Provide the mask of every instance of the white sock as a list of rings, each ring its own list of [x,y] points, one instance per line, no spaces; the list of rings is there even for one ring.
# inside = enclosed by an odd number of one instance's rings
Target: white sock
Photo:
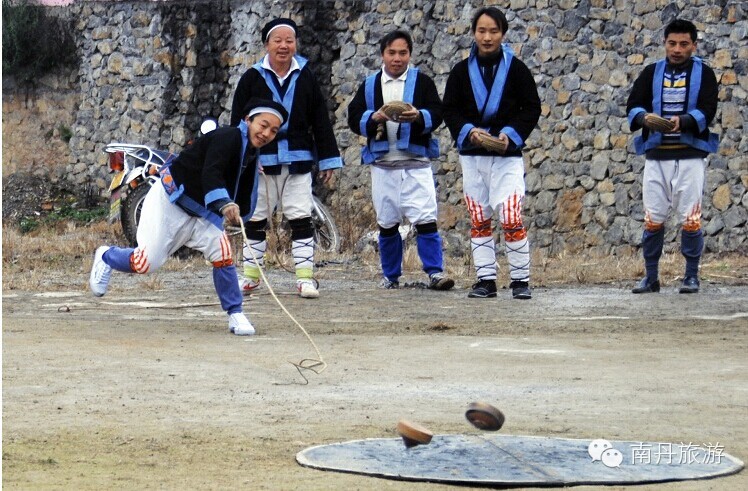
[[[267,241],[265,240],[260,241],[256,240],[248,239],[245,243],[243,250],[244,261],[243,266],[243,275],[255,280],[260,278],[259,268],[264,267],[264,257],[267,247]],[[239,270],[237,267],[237,274],[239,274]]]
[[[521,240],[514,242],[505,242],[506,249],[506,253],[508,260],[510,272],[510,278],[514,281],[529,281],[530,271],[530,262],[529,243],[527,237]]]
[[[294,261],[297,279],[311,279],[313,275],[314,259],[314,237],[309,237],[311,238],[292,240],[292,253]]]
[[[495,246],[493,237],[478,237],[476,238],[471,238],[471,246],[474,265],[478,280],[496,280],[496,265]]]

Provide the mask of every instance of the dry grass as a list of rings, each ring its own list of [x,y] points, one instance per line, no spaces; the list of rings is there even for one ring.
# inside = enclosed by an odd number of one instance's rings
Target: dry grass
[[[532,283],[537,286],[572,285],[595,284],[632,285],[645,275],[644,264],[641,255],[595,257],[581,254],[563,254],[549,257],[544,251],[534,250],[532,254],[531,271]],[[748,256],[738,253],[731,254],[706,254],[702,259],[700,273],[701,279],[709,283],[731,285],[748,285]],[[684,259],[679,252],[664,252],[660,262],[660,280],[663,285],[673,285],[682,280],[684,271]],[[472,281],[475,275],[470,254],[461,256],[445,257],[445,270],[453,278]],[[423,275],[415,244],[407,244],[404,254],[403,273],[414,278]],[[359,258],[372,272],[372,276],[379,275],[379,259],[376,253],[368,253]],[[505,256],[497,257],[499,282],[504,278],[508,281],[508,267]]]
[[[532,254],[531,271],[532,282],[535,286],[610,284],[621,286],[632,285],[644,275],[644,265],[641,255],[593,257],[588,255],[568,254],[549,256],[542,251],[534,250]],[[707,254],[702,259],[700,274],[702,280],[711,283],[731,285],[748,285],[748,256],[737,253],[732,254]],[[660,262],[660,280],[663,285],[673,285],[683,279],[684,259],[679,252],[665,252]],[[445,257],[445,270],[451,277],[473,281],[475,274],[469,254],[459,257]],[[404,255],[404,273],[416,277],[422,273],[415,245],[407,245]],[[508,267],[505,256],[497,257],[499,282],[504,278],[508,282]],[[363,259],[367,263],[378,266],[378,257],[373,253]]]
[[[86,227],[80,227],[72,223],[59,224],[53,228],[41,228],[30,233],[22,234],[14,227],[3,226],[2,237],[3,290],[36,290],[43,286],[50,271],[61,271],[71,275],[83,271],[84,262],[89,268],[93,250],[107,239],[109,225],[102,222]]]
[[[533,282],[539,285],[550,286],[561,284],[627,284],[631,285],[645,275],[643,259],[640,255],[621,256],[610,256],[595,258],[584,256],[563,254],[552,258],[543,257],[536,252],[533,256]],[[709,254],[702,258],[700,274],[702,281],[725,284],[748,284],[748,257],[742,254],[724,255]],[[665,252],[660,261],[660,280],[663,285],[673,285],[683,279],[685,261],[680,252]]]
[[[4,225],[2,231],[2,264],[3,290],[48,291],[76,286],[82,290],[86,289],[93,251],[101,244],[122,244],[124,240],[118,225],[109,225],[103,221],[85,226],[61,222],[53,228],[46,228],[22,235],[17,228]],[[532,258],[532,283],[537,286],[597,284],[631,285],[644,274],[643,262],[640,256],[621,257],[617,256],[596,257],[567,254],[551,257],[536,249]],[[748,255],[736,254],[708,254],[702,259],[701,276],[705,282],[730,285],[748,285]],[[352,262],[363,271],[364,276],[374,279],[380,275],[379,256],[373,251],[354,257],[350,252],[336,253],[317,253],[315,258],[316,262],[345,263]],[[666,285],[678,283],[683,273],[683,259],[679,252],[664,253],[660,266],[661,282]],[[446,272],[464,284],[471,282],[475,274],[468,254],[457,257],[446,257]],[[287,249],[278,251],[278,240],[271,231],[268,238],[269,242],[268,266],[273,268],[282,267],[292,272],[293,262]],[[424,279],[414,242],[409,239],[405,250],[403,270],[408,279]],[[169,271],[205,268],[205,262],[201,256],[197,255],[186,259],[168,261],[162,270]],[[145,289],[159,290],[163,286],[158,274],[146,277],[141,284]],[[508,278],[506,258],[501,255],[498,259],[500,278]],[[346,250],[351,250],[351,233],[362,234],[360,230],[346,230]],[[324,279],[326,269],[320,267],[316,274]],[[287,242],[287,238],[282,238],[280,244]]]
[[[2,271],[3,291],[13,290],[32,291],[50,291],[77,287],[83,291],[87,289],[88,275],[92,263],[93,253],[98,246],[105,244],[124,244],[125,239],[118,224],[109,226],[104,220],[83,226],[72,222],[60,222],[51,227],[41,227],[29,233],[21,234],[17,227],[2,225]],[[162,269],[168,271],[192,267],[192,258],[186,261],[170,259]],[[143,288],[155,290],[161,289],[161,281],[156,273],[140,283]]]

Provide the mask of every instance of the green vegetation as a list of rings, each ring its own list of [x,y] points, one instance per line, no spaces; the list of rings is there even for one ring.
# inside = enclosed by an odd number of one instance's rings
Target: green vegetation
[[[58,126],[59,135],[61,140],[67,143],[70,141],[73,135],[71,128],[70,128],[62,124]]]
[[[15,1],[3,0],[2,7],[2,69],[4,73],[15,76],[19,83],[33,85],[39,77],[59,67],[75,66],[78,62],[72,22],[49,15],[44,7],[31,4],[26,0]]]
[[[20,220],[18,226],[20,233],[25,234],[34,231],[43,225],[51,228],[55,225],[62,222],[72,222],[82,224],[89,224],[106,218],[109,210],[107,206],[102,206],[89,209],[81,209],[68,205],[64,205],[58,210],[54,210],[48,214],[34,217],[25,217]]]
[[[29,217],[25,217],[20,220],[19,225],[19,229],[21,233],[25,234],[31,232],[36,229],[37,229],[40,224],[39,219]]]

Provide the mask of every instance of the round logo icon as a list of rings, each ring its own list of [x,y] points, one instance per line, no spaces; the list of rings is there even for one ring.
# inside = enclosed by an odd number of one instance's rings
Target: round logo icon
[[[613,447],[609,441],[602,439],[596,439],[590,443],[588,448],[588,452],[593,462],[601,460],[601,456],[605,450],[611,449]]]

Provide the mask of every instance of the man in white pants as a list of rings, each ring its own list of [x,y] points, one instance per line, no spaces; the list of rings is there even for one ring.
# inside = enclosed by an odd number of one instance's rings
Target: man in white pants
[[[245,106],[243,119],[238,127],[219,128],[199,138],[171,162],[160,169],[161,180],[152,186],[144,201],[137,233],[137,249],[103,246],[96,250],[89,282],[93,295],[102,296],[106,293],[113,268],[122,272],[143,274],[157,271],[174,252],[184,245],[200,251],[213,266],[213,282],[222,307],[229,316],[229,331],[237,335],[251,335],[255,333],[254,327],[242,312],[242,295],[236,280],[236,271],[228,238],[223,229],[223,224],[237,226],[251,217],[257,197],[258,168],[256,160],[259,148],[271,142],[288,116],[283,106],[269,100],[253,99]]]
[[[244,293],[249,293],[260,286],[260,271],[267,245],[266,230],[268,220],[278,205],[290,225],[297,291],[302,298],[316,298],[320,295],[313,278],[314,258],[314,226],[311,216],[313,204],[312,197],[312,170],[316,164],[319,169],[319,177],[323,183],[329,182],[333,175],[333,170],[343,166],[329,117],[327,106],[315,76],[305,58],[297,55],[297,26],[291,18],[276,18],[265,24],[261,33],[267,53],[261,60],[246,71],[238,82],[232,105],[231,124],[237,124],[241,118],[240,111],[250,97],[260,97],[274,100],[285,107],[289,115],[275,141],[263,149],[258,161],[262,169],[257,208],[252,219],[245,224],[248,240],[244,253],[245,264],[239,282]]]
[[[463,189],[472,224],[471,231],[471,248],[478,281],[468,296],[472,298],[488,298],[497,296],[495,247],[492,231],[492,218],[498,218],[503,228],[513,299],[530,299],[529,276],[530,252],[526,229],[522,217],[522,206],[525,190],[522,150],[528,137],[537,124],[541,110],[536,86],[532,75],[526,65],[514,56],[510,46],[501,43],[509,27],[506,18],[496,7],[486,7],[478,10],[472,20],[472,30],[475,40],[469,57],[455,65],[447,80],[444,97],[444,119],[457,146],[463,174]],[[504,150],[485,149],[481,143],[482,135],[496,137],[503,144]]]
[[[417,233],[416,242],[423,269],[429,276],[428,288],[436,290],[450,290],[455,282],[443,274],[442,240],[437,228],[437,203],[430,158],[439,157],[438,143],[430,134],[442,123],[441,104],[434,82],[415,67],[409,65],[413,41],[408,33],[398,30],[384,36],[380,42],[383,64],[382,70],[369,77],[361,86],[348,108],[348,126],[356,133],[367,137],[367,144],[362,150],[362,163],[371,165],[372,197],[380,231],[379,240],[380,258],[384,277],[381,286],[388,289],[398,288],[402,271],[403,243],[398,228],[404,216],[415,226]],[[383,105],[393,101],[401,101],[409,104],[409,109],[392,120],[382,109]],[[379,131],[384,124],[384,132]]]

